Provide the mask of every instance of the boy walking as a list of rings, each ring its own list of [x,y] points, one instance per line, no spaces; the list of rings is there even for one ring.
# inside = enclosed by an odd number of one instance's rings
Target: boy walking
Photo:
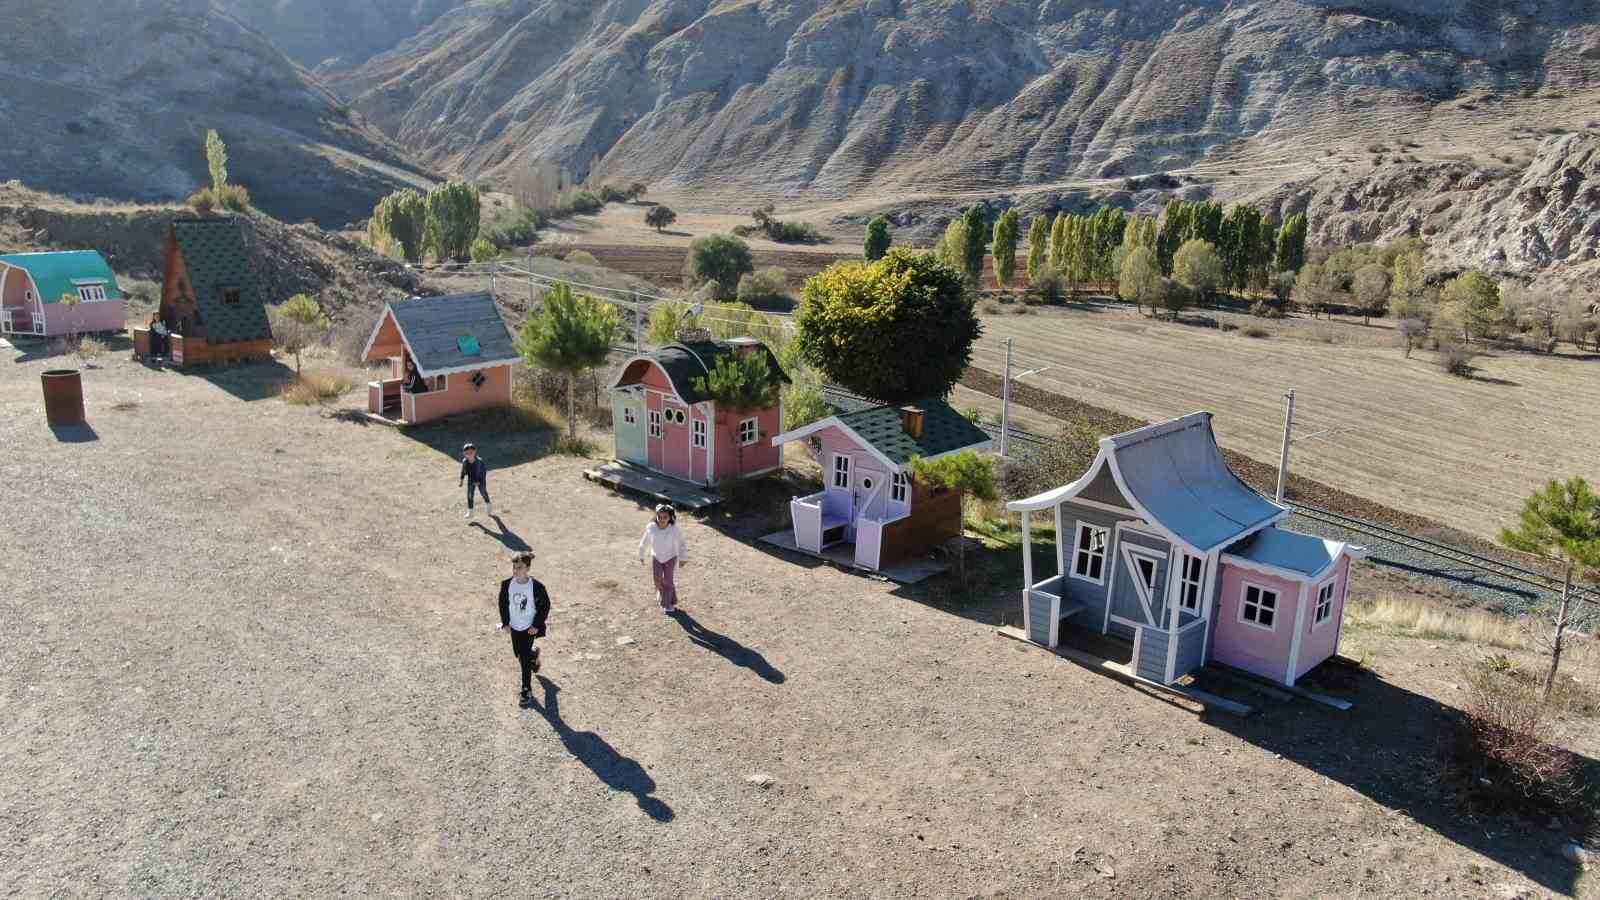
[[[534,644],[534,640],[545,635],[550,602],[546,589],[541,583],[528,575],[532,554],[523,553],[512,558],[512,577],[501,582],[498,601],[502,629],[510,628],[512,649],[520,665],[520,706],[527,707],[531,701],[531,674],[540,669],[539,650]]]
[[[467,493],[467,509],[463,519],[471,520],[474,516],[474,491],[481,495],[485,502],[487,515],[493,516],[492,502],[486,488],[487,467],[485,461],[479,458],[474,444],[470,442],[463,445],[463,455],[458,487],[465,481]]]

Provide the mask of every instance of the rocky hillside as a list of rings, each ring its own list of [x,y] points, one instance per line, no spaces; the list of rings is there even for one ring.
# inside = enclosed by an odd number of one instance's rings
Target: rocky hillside
[[[1373,181],[1397,189],[1419,173],[1521,171],[1549,128],[1584,129],[1600,96],[1600,10],[1587,0],[1442,0],[1426,4],[1384,0],[1236,0],[1079,2],[1075,0],[656,0],[578,4],[555,0],[473,0],[396,49],[327,79],[375,123],[432,164],[505,181],[536,157],[559,160],[582,176],[596,160],[603,173],[717,201],[748,204],[755,197],[845,201],[866,208],[1013,194],[1016,203],[1049,208],[1113,199],[1132,205],[1157,206],[1174,190],[1228,200],[1278,197],[1308,204],[1349,203],[1341,194]],[[1368,230],[1374,221],[1329,221],[1329,230]]]
[[[450,9],[461,6],[466,0],[286,0],[219,0],[220,6],[245,23],[261,31],[286,54],[307,67],[356,65],[409,39]]]
[[[229,146],[231,179],[249,188],[258,206],[282,219],[338,226],[364,217],[377,197],[401,184],[426,183],[425,172],[406,160],[407,155],[261,36],[202,0],[10,0],[0,18],[0,112],[8,126],[0,146],[0,178],[18,179],[30,187],[73,197],[156,202],[179,201],[208,180],[203,144],[206,128],[217,128]]]

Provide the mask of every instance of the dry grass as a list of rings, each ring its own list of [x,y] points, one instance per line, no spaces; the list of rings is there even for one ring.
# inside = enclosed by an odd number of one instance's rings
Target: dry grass
[[[1306,320],[1274,322],[1275,340],[1240,340],[1219,330],[1152,321],[1119,307],[1092,311],[1048,310],[1023,321],[1010,316],[984,317],[984,336],[974,347],[973,366],[996,374],[1004,369],[1004,338],[1012,337],[1022,367],[1050,366],[1024,383],[1144,421],[1157,421],[1201,410],[1212,411],[1220,444],[1257,460],[1275,464],[1282,444],[1282,393],[1293,387],[1297,393],[1296,419],[1305,434],[1327,432],[1294,445],[1293,471],[1337,489],[1489,538],[1514,521],[1525,497],[1552,479],[1577,475],[1600,482],[1600,419],[1578,411],[1600,407],[1600,382],[1593,362],[1532,354],[1504,353],[1479,358],[1479,378],[1447,378],[1424,353],[1409,359],[1389,344],[1393,329],[1324,322],[1316,326],[1353,335],[1337,345],[1296,339]]]
[[[358,382],[354,372],[340,369],[318,369],[307,371],[299,378],[283,385],[280,395],[286,402],[297,405],[312,405],[336,399],[354,388]]]
[[[1413,597],[1384,592],[1372,600],[1352,603],[1346,615],[1352,624],[1425,639],[1461,641],[1487,647],[1515,650],[1528,650],[1532,645],[1526,630],[1518,624],[1502,616],[1478,610],[1461,610],[1451,609]]]
[[[75,351],[76,355],[85,363],[100,359],[109,352],[109,345],[98,338],[90,336],[86,336],[79,339]]]
[[[1491,812],[1515,811],[1526,815],[1565,811],[1582,802],[1586,791],[1577,755],[1559,746],[1552,708],[1541,699],[1537,680],[1516,677],[1516,673],[1480,666],[1466,673],[1467,699],[1453,763],[1466,796],[1473,805]]]

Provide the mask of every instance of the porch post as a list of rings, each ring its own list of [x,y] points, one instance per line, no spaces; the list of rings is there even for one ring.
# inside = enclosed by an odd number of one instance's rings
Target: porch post
[[[1209,661],[1209,639],[1212,628],[1211,624],[1215,603],[1215,581],[1219,574],[1221,550],[1214,551],[1205,558],[1205,569],[1202,585],[1202,618],[1207,624],[1203,626],[1202,665]]]
[[[1032,639],[1031,624],[1031,593],[1033,581],[1031,553],[1031,511],[1024,509],[1021,515],[1021,522],[1023,537],[1023,556],[1024,586],[1022,590],[1024,629],[1024,636],[1030,640]]]
[[[1062,578],[1064,583],[1065,571],[1065,552],[1062,509],[1063,504],[1057,503],[1054,508],[1054,519],[1056,539],[1057,576]]]

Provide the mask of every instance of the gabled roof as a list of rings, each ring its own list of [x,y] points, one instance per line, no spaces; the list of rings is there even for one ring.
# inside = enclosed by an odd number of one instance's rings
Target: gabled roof
[[[1102,439],[1099,453],[1087,473],[1069,485],[1006,505],[1013,510],[1038,510],[1070,500],[1087,487],[1102,468],[1109,467],[1117,486],[1131,508],[1155,527],[1201,553],[1208,553],[1288,516],[1288,510],[1257,493],[1231,471],[1216,443],[1209,412],[1200,412]]]
[[[122,294],[110,267],[101,254],[92,250],[40,252],[0,255],[0,262],[26,270],[34,281],[40,301],[45,304],[58,303],[64,294],[76,294],[79,286],[102,285],[108,299],[122,299]]]
[[[388,304],[384,316],[393,316],[402,338],[422,374],[427,377],[492,367],[515,362],[521,358],[490,293],[481,292],[428,298],[414,298]],[[368,351],[384,322],[381,316],[368,342]]]
[[[171,232],[183,260],[208,343],[214,345],[272,339],[272,333],[262,296],[245,243],[241,223],[231,218],[181,219],[173,221]],[[224,289],[240,291],[238,303],[223,303]]]
[[[930,400],[914,404],[924,412],[924,423],[921,436],[915,439],[905,431],[900,405],[878,405],[830,416],[790,432],[772,437],[773,446],[777,446],[834,426],[839,427],[891,468],[903,468],[913,456],[929,459],[963,450],[983,450],[991,447],[991,438],[983,431],[943,400]]]
[[[1344,543],[1275,527],[1266,527],[1228,547],[1223,554],[1223,561],[1298,580],[1317,581],[1329,574],[1342,555],[1365,556],[1365,550]]]
[[[784,384],[791,383],[770,348],[762,342],[747,338],[721,341],[694,341],[669,344],[658,350],[637,356],[627,361],[621,368],[613,388],[623,386],[623,379],[635,362],[642,360],[653,362],[661,368],[678,397],[686,404],[694,404],[710,400],[709,395],[695,387],[695,380],[708,376],[719,357],[732,355],[742,346],[752,346],[765,355],[770,372],[777,381]]]

